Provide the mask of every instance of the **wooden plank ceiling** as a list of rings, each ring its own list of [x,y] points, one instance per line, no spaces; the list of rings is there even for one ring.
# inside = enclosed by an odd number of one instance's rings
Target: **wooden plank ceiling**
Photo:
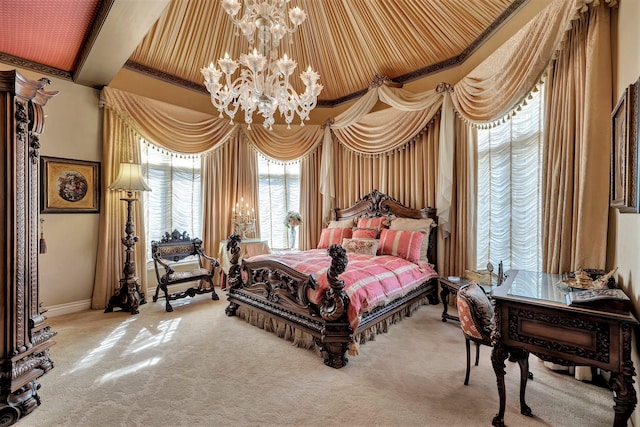
[[[200,69],[228,53],[234,59],[247,52],[247,44],[236,32],[218,0],[0,0],[0,61],[67,79],[89,86],[100,87],[108,84],[123,66],[197,91],[205,91]],[[298,72],[310,66],[320,74],[324,89],[320,96],[320,105],[336,105],[359,96],[366,90],[376,74],[404,83],[462,62],[523,5],[527,0],[290,0],[290,7],[300,6],[309,16],[293,36],[293,43],[285,45],[286,53],[298,62]],[[301,90],[301,84],[296,77],[292,81],[296,90]]]

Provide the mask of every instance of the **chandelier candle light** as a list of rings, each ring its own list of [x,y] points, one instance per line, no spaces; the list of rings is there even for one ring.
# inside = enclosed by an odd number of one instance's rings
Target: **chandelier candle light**
[[[246,240],[249,235],[253,236],[255,233],[255,225],[256,221],[254,208],[249,209],[249,205],[244,203],[244,199],[242,197],[240,201],[232,210],[232,226],[234,234],[239,234],[242,240]]]
[[[211,102],[220,113],[220,118],[224,117],[223,112],[230,117],[231,125],[239,107],[245,112],[245,120],[250,130],[254,112],[258,112],[264,119],[264,127],[271,130],[274,123],[274,113],[279,110],[289,128],[295,114],[299,115],[302,126],[309,117],[310,111],[315,108],[318,96],[324,87],[318,83],[319,75],[309,67],[299,75],[305,86],[305,91],[300,96],[288,81],[298,64],[285,54],[278,60],[280,42],[285,35],[294,33],[306,18],[306,13],[298,7],[289,9],[288,14],[292,27],[286,19],[286,7],[290,0],[244,0],[244,15],[240,18],[235,18],[243,5],[237,0],[221,0],[222,7],[237,27],[247,39],[250,48],[257,44],[252,53],[240,55],[239,63],[229,57],[228,53],[218,60],[219,69],[212,63],[201,71],[205,78],[205,85],[211,96]],[[232,76],[240,65],[244,66],[239,77],[232,81]],[[226,76],[224,85],[219,81],[223,74]]]

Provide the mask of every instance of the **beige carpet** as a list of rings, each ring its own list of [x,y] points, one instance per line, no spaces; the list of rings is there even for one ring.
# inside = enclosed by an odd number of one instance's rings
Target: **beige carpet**
[[[498,398],[488,347],[482,347],[480,365],[472,368],[469,387],[463,385],[465,366],[464,341],[457,322],[440,322],[441,306],[423,306],[413,315],[362,347],[360,356],[351,358],[346,368],[336,370],[325,366],[314,352],[293,347],[290,343],[235,318],[225,317],[226,298],[221,294],[221,301],[211,301],[208,294],[174,302],[174,313],[165,312],[163,302],[145,304],[135,317],[127,313],[92,311],[52,318],[51,322],[58,335],[51,351],[55,369],[40,379],[42,405],[19,422],[18,426],[373,426],[489,426],[498,408]],[[519,372],[516,364],[507,362],[507,409],[505,421],[508,426],[610,426],[613,420],[613,400],[608,390],[547,370],[538,359],[531,358],[531,368],[536,378],[528,383],[527,396],[535,418],[520,416],[517,396]]]

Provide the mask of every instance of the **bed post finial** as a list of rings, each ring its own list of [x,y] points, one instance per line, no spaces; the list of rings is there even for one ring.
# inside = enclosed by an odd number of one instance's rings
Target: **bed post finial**
[[[228,289],[240,287],[242,283],[239,262],[241,249],[240,247],[241,237],[237,234],[232,234],[228,239],[226,248],[231,254],[229,271],[228,276]],[[238,307],[234,302],[230,302],[229,306],[225,310],[226,316],[234,316]]]
[[[338,279],[338,276],[345,271],[348,263],[348,258],[345,250],[341,245],[333,244],[328,249],[328,254],[332,259],[331,264],[327,273],[331,287],[334,291],[341,291],[344,287],[344,281]]]
[[[229,287],[238,287],[241,281],[240,278],[240,269],[239,262],[241,249],[240,247],[241,237],[237,234],[232,234],[229,238],[227,244],[227,250],[231,253],[229,273],[228,276]]]
[[[346,251],[339,245],[335,244],[328,247],[328,253],[332,259],[327,274],[328,283],[330,287],[325,294],[319,309],[321,317],[326,321],[321,344],[324,357],[324,364],[336,368],[344,367],[348,362],[346,355],[349,345],[353,340],[351,328],[347,320],[347,307],[350,299],[344,291],[345,283],[337,277],[346,270],[348,262]]]
[[[327,273],[327,277],[330,287],[327,291],[320,307],[320,313],[324,320],[335,321],[346,315],[346,309],[349,299],[344,290],[345,282],[337,277],[345,271],[348,263],[348,258],[345,250],[341,245],[333,244],[328,249],[328,253],[332,259]]]

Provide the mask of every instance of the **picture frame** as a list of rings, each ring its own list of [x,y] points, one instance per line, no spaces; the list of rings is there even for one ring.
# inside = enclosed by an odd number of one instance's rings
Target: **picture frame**
[[[100,207],[100,162],[41,156],[41,178],[40,213],[99,213]]]
[[[640,79],[633,84],[626,88],[611,114],[611,158],[610,181],[610,206],[618,209],[622,213],[640,213],[640,174],[638,168],[639,151],[638,130],[639,113],[638,104],[638,92]]]

